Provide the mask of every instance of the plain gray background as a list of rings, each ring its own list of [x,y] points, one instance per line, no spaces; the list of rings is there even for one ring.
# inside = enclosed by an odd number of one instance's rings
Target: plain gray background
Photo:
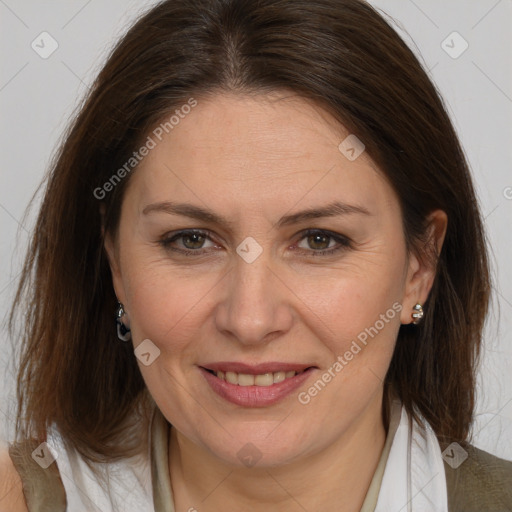
[[[442,94],[469,160],[479,196],[491,247],[494,282],[492,311],[488,319],[479,385],[476,421],[474,427],[474,444],[503,458],[512,459],[512,257],[510,230],[512,223],[512,64],[512,0],[376,0],[371,3],[395,19],[395,27],[418,55]],[[38,199],[33,203],[31,214],[23,221],[24,211],[48,167],[50,158],[72,113],[103,63],[106,53],[135,17],[154,3],[137,0],[76,0],[39,2],[35,0],[0,0],[1,73],[0,78],[0,138],[2,146],[0,193],[0,314],[5,315],[12,300],[25,246],[38,206]],[[3,324],[0,342],[0,370],[4,376],[0,393],[0,438],[11,440],[14,414],[14,370],[10,340]],[[41,32],[48,32],[59,47],[47,58],[42,58],[31,46],[39,41]],[[46,50],[52,47],[49,36],[43,36]]]

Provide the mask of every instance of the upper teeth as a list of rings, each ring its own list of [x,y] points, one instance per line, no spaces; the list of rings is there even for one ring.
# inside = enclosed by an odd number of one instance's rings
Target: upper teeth
[[[236,384],[240,386],[250,386],[254,385],[259,386],[269,386],[283,381],[288,378],[294,377],[299,372],[293,371],[286,371],[288,372],[281,371],[272,373],[268,373],[256,375],[245,374],[241,373],[217,371],[215,373],[217,377],[226,381],[232,384]]]

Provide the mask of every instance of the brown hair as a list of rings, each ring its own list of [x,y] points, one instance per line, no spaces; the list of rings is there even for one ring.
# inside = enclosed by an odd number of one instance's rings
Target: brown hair
[[[30,435],[44,440],[47,426],[54,421],[65,438],[90,460],[111,459],[130,454],[138,445],[124,438],[130,413],[150,401],[130,344],[117,341],[114,313],[117,305],[103,243],[100,204],[94,193],[127,161],[157,123],[193,97],[198,99],[224,91],[247,94],[284,90],[295,93],[323,107],[366,144],[366,150],[397,192],[403,213],[403,229],[408,248],[428,257],[424,240],[427,215],[436,208],[448,214],[448,228],[422,324],[401,326],[385,386],[395,388],[410,414],[417,408],[441,439],[466,440],[473,417],[476,367],[490,291],[488,262],[481,218],[466,159],[439,94],[411,50],[378,12],[361,0],[168,0],[146,12],[118,44],[95,81],[54,160],[11,315],[11,330],[18,308],[26,313],[18,381],[17,433],[21,438]],[[105,230],[116,235],[123,192],[129,180],[128,175],[101,199],[105,215]]]

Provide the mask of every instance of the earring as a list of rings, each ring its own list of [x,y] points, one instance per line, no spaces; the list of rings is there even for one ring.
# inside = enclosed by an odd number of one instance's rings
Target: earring
[[[116,314],[117,334],[118,338],[123,341],[131,341],[131,332],[129,328],[123,324],[121,320],[122,316],[126,314],[123,307],[122,303],[118,302],[118,306]]]
[[[417,303],[413,308],[412,319],[413,317],[413,324],[418,324],[424,316],[424,312],[422,307],[421,304]]]

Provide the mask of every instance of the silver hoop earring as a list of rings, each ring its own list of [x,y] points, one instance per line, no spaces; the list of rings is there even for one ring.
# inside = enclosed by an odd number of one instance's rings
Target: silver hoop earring
[[[424,316],[424,312],[421,304],[417,303],[413,308],[412,319],[413,317],[413,324],[418,324]]]
[[[131,331],[120,319],[126,314],[123,307],[122,303],[118,302],[118,306],[116,314],[117,334],[118,338],[123,341],[131,341]]]

